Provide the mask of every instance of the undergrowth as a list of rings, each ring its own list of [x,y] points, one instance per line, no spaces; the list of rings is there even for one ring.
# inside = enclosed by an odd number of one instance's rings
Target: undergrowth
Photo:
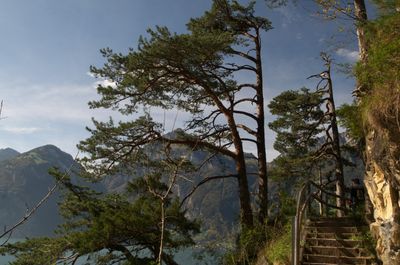
[[[224,265],[245,265],[256,264],[257,261],[261,259],[268,262],[267,264],[283,265],[290,264],[291,252],[291,226],[288,224],[284,225],[256,225],[256,227],[241,234],[240,238],[238,240],[237,248],[226,253],[223,262]]]
[[[264,250],[264,254],[267,260],[271,264],[278,264],[283,265],[290,264],[291,254],[291,226],[288,224],[281,229],[273,231],[275,234],[267,244]]]

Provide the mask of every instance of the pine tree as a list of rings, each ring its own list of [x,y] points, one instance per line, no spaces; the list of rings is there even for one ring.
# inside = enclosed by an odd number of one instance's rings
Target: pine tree
[[[235,161],[238,181],[242,225],[249,228],[253,226],[253,214],[250,205],[250,194],[248,185],[243,141],[256,144],[258,153],[259,203],[260,219],[265,219],[267,212],[267,178],[264,121],[263,92],[260,32],[270,29],[270,22],[266,19],[254,15],[254,3],[243,6],[234,1],[215,0],[211,9],[199,18],[191,20],[188,24],[188,34],[174,34],[164,27],[158,27],[154,30],[148,30],[149,38],[140,37],[137,51],[132,50],[126,56],[108,49],[101,50],[107,62],[102,68],[91,67],[92,74],[110,81],[115,84],[111,86],[98,86],[98,92],[102,99],[89,103],[92,108],[110,108],[115,109],[126,115],[138,113],[144,108],[148,109],[155,107],[166,109],[176,108],[191,115],[184,130],[192,135],[183,139],[170,139],[163,136],[161,124],[154,121],[149,113],[134,121],[115,123],[111,120],[107,122],[94,122],[95,129],[89,129],[92,135],[89,139],[81,142],[80,149],[91,156],[84,161],[90,170],[99,174],[104,173],[115,165],[132,156],[146,144],[157,139],[167,142],[172,145],[185,145],[193,148],[204,149],[231,157]],[[255,79],[254,83],[238,83],[234,76],[240,72],[254,73]],[[253,129],[248,125],[238,121],[240,116],[256,121],[256,125]],[[242,111],[245,105],[249,106],[256,105],[249,111]],[[238,64],[239,58],[249,63]],[[245,90],[249,93],[241,93]]]
[[[278,115],[278,117],[274,122],[270,123],[270,128],[278,133],[276,139],[274,146],[281,154],[277,161],[277,166],[274,171],[280,175],[291,173],[290,171],[299,171],[303,173],[299,175],[304,177],[304,173],[310,175],[313,164],[322,159],[332,159],[335,164],[335,172],[336,192],[338,196],[337,205],[340,208],[344,208],[344,193],[345,189],[343,168],[344,162],[341,151],[336,110],[333,94],[333,84],[331,76],[331,58],[322,52],[321,56],[325,63],[326,70],[316,75],[313,75],[308,78],[316,78],[319,80],[315,92],[310,93],[308,89],[303,89],[299,91],[288,91],[284,92],[273,100],[269,105],[272,114]],[[316,146],[318,136],[324,136],[325,140],[320,146]],[[340,209],[337,213],[341,217],[344,213]],[[324,103],[325,105],[324,111],[321,110]],[[324,135],[320,135],[323,131]]]
[[[103,194],[86,187],[75,184],[68,178],[56,171],[51,172],[55,177],[62,181],[64,192],[64,199],[60,205],[61,213],[66,220],[60,227],[56,237],[52,238],[35,238],[5,245],[0,249],[0,253],[15,255],[16,260],[10,263],[14,265],[33,264],[53,264],[63,262],[67,264],[73,264],[77,261],[89,261],[93,264],[113,264],[117,262],[124,262],[123,264],[158,264],[177,265],[173,256],[174,251],[195,244],[191,237],[200,230],[197,222],[188,220],[180,206],[179,199],[170,192],[170,187],[162,178],[166,176],[168,170],[160,171],[159,164],[167,162],[159,160],[153,164],[153,169],[149,171],[145,178],[140,178],[130,183],[128,192],[117,194]],[[159,195],[163,194],[162,203]],[[161,215],[163,217],[161,225],[160,219]]]
[[[281,178],[293,177],[303,179],[310,177],[315,153],[317,148],[319,134],[323,131],[321,125],[324,121],[324,114],[321,108],[322,97],[321,93],[313,92],[306,88],[305,89],[284,91],[273,99],[268,106],[272,114],[276,116],[275,120],[269,124],[270,129],[277,133],[273,148],[281,154],[274,161],[275,166],[272,173],[274,177]]]

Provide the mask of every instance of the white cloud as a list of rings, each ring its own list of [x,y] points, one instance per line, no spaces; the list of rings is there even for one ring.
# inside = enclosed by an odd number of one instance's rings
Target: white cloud
[[[94,110],[89,108],[87,103],[91,100],[95,100],[99,98],[93,86],[93,82],[87,82],[87,84],[65,84],[45,85],[21,83],[12,84],[8,83],[0,83],[1,98],[4,102],[2,117],[7,117],[0,122],[0,131],[2,135],[0,142],[0,146],[5,147],[11,147],[20,151],[27,151],[35,147],[47,144],[55,144],[64,150],[72,154],[76,152],[76,145],[80,140],[85,139],[88,135],[84,126],[92,126],[91,117],[101,120],[106,120],[110,116],[117,116],[109,110]]]
[[[35,127],[4,127],[0,129],[0,130],[16,134],[31,134],[39,131],[43,129]]]
[[[104,87],[110,86],[114,88],[116,87],[116,83],[112,81],[106,79],[102,79],[102,80],[97,81],[94,83],[95,85],[96,88],[99,84],[100,85]]]
[[[86,74],[91,77],[96,79],[99,80],[93,83],[93,87],[97,88],[99,84],[100,85],[104,87],[110,86],[112,87],[116,87],[116,83],[110,80],[98,77],[97,79],[96,75],[90,72],[87,72]]]
[[[4,105],[2,115],[7,117],[7,123],[30,124],[35,121],[45,123],[46,121],[51,122],[57,121],[74,122],[90,121],[90,118],[99,114],[109,116],[105,111],[97,111],[89,109],[87,104],[90,100],[94,100],[98,98],[96,91],[91,84],[86,85],[56,85],[52,86],[22,85],[15,86],[11,88],[1,85],[2,92],[2,99],[4,99]],[[35,125],[32,127],[40,127]]]
[[[86,72],[87,75],[93,78],[97,78],[96,77],[92,72]]]
[[[357,51],[352,51],[348,49],[344,48],[339,48],[336,52],[336,54],[347,59],[348,60],[354,62],[358,60],[359,58],[359,52]]]

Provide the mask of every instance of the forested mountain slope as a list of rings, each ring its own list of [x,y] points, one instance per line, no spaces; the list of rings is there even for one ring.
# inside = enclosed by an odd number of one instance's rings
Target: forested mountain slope
[[[0,150],[0,156],[2,161],[0,163],[0,196],[1,200],[0,209],[0,227],[7,227],[12,225],[22,218],[26,213],[30,209],[42,198],[55,183],[54,179],[48,174],[49,168],[56,167],[61,170],[65,170],[71,167],[78,167],[72,156],[64,152],[52,145],[46,145],[21,154],[14,150],[8,148]],[[37,211],[31,219],[19,229],[14,232],[13,236],[18,238],[28,236],[48,235],[52,234],[57,224],[62,221],[58,213],[57,204],[59,193],[57,192],[40,208]]]

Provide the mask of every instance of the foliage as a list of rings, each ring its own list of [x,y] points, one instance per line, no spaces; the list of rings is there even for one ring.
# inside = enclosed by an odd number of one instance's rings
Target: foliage
[[[268,19],[256,16],[253,1],[246,5],[240,5],[237,1],[215,0],[211,9],[199,18],[191,19],[187,25],[188,33],[180,34],[171,33],[167,27],[158,27],[148,30],[148,37],[140,37],[137,50],[131,49],[127,55],[116,53],[107,48],[101,51],[107,62],[101,67],[91,67],[91,71],[96,77],[108,80],[112,85],[99,85],[97,89],[101,99],[90,102],[91,108],[103,108],[117,110],[124,115],[137,114],[145,114],[136,120],[115,124],[113,120],[106,122],[94,122],[94,129],[89,129],[92,137],[80,143],[79,148],[88,154],[88,158],[82,160],[86,168],[97,177],[109,173],[112,168],[120,163],[137,158],[143,146],[156,140],[167,142],[171,145],[183,145],[197,149],[205,149],[215,154],[223,154],[235,160],[239,187],[241,207],[241,224],[252,227],[252,219],[243,145],[243,138],[257,145],[258,153],[265,156],[263,98],[263,87],[260,81],[241,84],[235,79],[235,75],[244,71],[254,73],[258,76],[262,76],[260,50],[260,32],[269,30],[271,26]],[[174,108],[187,113],[189,117],[184,130],[192,136],[184,139],[173,139],[164,137],[162,122],[154,120],[150,113],[151,108],[160,108],[165,111]],[[259,124],[253,128],[239,122],[238,116],[249,118]],[[243,106],[255,106],[261,111],[253,115],[253,107],[248,111],[243,111]],[[258,166],[266,168],[266,159],[260,156]],[[253,95],[243,96],[240,92],[245,89],[251,89]],[[266,182],[266,173],[258,176],[265,179],[262,183]],[[267,190],[260,188],[261,194]]]
[[[362,119],[359,106],[357,106],[355,102],[351,104],[344,104],[340,106],[337,110],[338,121],[339,125],[346,129],[346,132],[350,138],[356,141],[361,141],[364,137]]]
[[[128,54],[116,53],[108,48],[100,50],[106,61],[102,67],[91,67],[91,71],[96,77],[107,80],[108,85],[100,84],[97,89],[100,98],[89,103],[90,108],[114,109],[129,118],[119,122],[93,120],[94,128],[88,128],[91,136],[79,144],[79,149],[88,155],[80,160],[85,170],[84,177],[92,181],[98,181],[111,174],[128,174],[139,179],[130,185],[131,193],[105,195],[75,184],[69,180],[62,180],[66,191],[65,199],[60,207],[66,221],[60,228],[58,240],[68,241],[65,249],[53,252],[53,256],[63,259],[68,254],[67,262],[86,255],[98,264],[107,264],[123,260],[130,264],[146,264],[156,261],[161,264],[160,257],[166,265],[176,264],[173,259],[173,251],[192,244],[192,234],[198,231],[198,224],[185,218],[185,212],[180,207],[180,199],[173,195],[175,181],[178,176],[186,179],[193,169],[184,157],[174,157],[167,151],[175,146],[184,146],[197,150],[205,150],[230,157],[236,164],[235,178],[238,180],[241,206],[241,224],[250,230],[253,220],[243,146],[243,138],[257,145],[259,157],[258,164],[259,168],[266,164],[264,137],[263,91],[260,49],[260,33],[272,27],[266,18],[255,16],[254,1],[245,6],[236,1],[215,0],[211,9],[199,18],[191,19],[187,26],[188,31],[183,34],[171,33],[167,27],[149,28],[147,37],[140,37],[137,49],[130,49]],[[174,108],[189,114],[184,133],[178,137],[165,136],[163,122],[155,119],[150,113],[152,108],[158,108],[164,111]],[[254,83],[238,83],[234,76],[244,71],[257,74]],[[253,128],[239,122],[239,116],[250,118],[258,124]],[[166,153],[153,155],[148,151],[155,145],[161,145]],[[267,182],[265,173],[260,183],[260,194],[267,190],[261,188],[261,184]],[[17,250],[21,255],[30,251],[28,246]],[[242,111],[244,106],[256,106],[257,110]],[[252,91],[251,95],[240,93],[244,89]],[[201,164],[206,164],[209,157]]]
[[[24,241],[17,242],[12,244],[7,244],[3,246],[0,250],[1,255],[16,255],[16,260],[10,264],[19,265],[42,264],[54,264],[58,260],[59,256],[68,246],[68,242],[63,238],[47,238],[34,238]]]
[[[399,0],[373,0],[373,2],[377,5],[381,12],[381,14],[388,14],[397,12],[399,11],[395,9],[398,8],[399,8],[398,1]]]
[[[289,222],[284,224],[279,224],[275,226],[267,225],[255,227],[256,228],[248,231],[240,237],[242,248],[238,248],[225,254],[223,262],[224,265],[235,265],[256,264],[260,260],[266,260],[268,264],[290,264],[291,252],[291,226]]]
[[[377,242],[375,238],[373,236],[369,228],[364,228],[356,235],[354,235],[350,238],[353,240],[360,241],[360,244],[356,247],[367,249],[369,253],[371,253],[377,260],[377,254],[376,250]],[[363,222],[363,221],[364,220],[360,221]]]
[[[265,255],[268,261],[273,264],[290,264],[291,254],[291,246],[292,232],[290,223],[287,223],[282,229],[278,229],[274,231],[273,235],[270,242],[266,246],[265,250]]]
[[[356,67],[356,74],[361,83],[368,89],[363,97],[361,108],[364,122],[373,128],[383,131],[393,140],[397,139],[399,124],[399,111],[398,107],[400,104],[400,82],[398,78],[400,74],[400,16],[399,12],[395,12],[393,7],[378,19],[369,23],[366,27],[367,37],[369,43],[368,60],[364,63],[358,63]],[[386,3],[384,0],[380,3]],[[385,6],[389,8],[390,4]]]
[[[240,235],[238,236],[235,248],[225,253],[223,260],[223,265],[245,265],[250,264],[256,260],[258,252],[261,250],[267,241],[268,235],[270,235],[270,226],[264,223],[265,224],[256,223],[255,227],[250,229],[242,230]]]
[[[399,50],[400,42],[398,38],[400,33],[399,20],[399,14],[395,13],[392,15],[386,15],[366,26],[370,47],[369,46],[368,62],[365,64],[359,63],[356,69],[357,76],[361,82],[375,86],[385,84],[389,79],[394,81],[399,74],[399,62],[400,54]]]
[[[124,194],[102,194],[85,187],[77,186],[67,179],[62,180],[65,188],[65,198],[60,206],[62,214],[66,220],[58,232],[59,236],[55,238],[28,239],[22,242],[7,245],[2,249],[2,253],[15,254],[17,259],[10,264],[49,264],[58,261],[72,262],[76,259],[89,260],[95,264],[112,264],[117,261],[124,261],[128,264],[148,264],[155,261],[158,254],[160,237],[160,213],[161,209],[159,200],[146,188],[150,185],[155,190],[162,191],[167,187],[155,177],[145,185],[136,182],[134,186],[137,195],[135,199],[128,199]],[[164,246],[163,261],[167,264],[177,264],[173,259],[173,252],[181,248],[194,244],[190,236],[199,231],[198,223],[188,220],[185,216],[185,212],[180,209],[178,200],[170,197],[166,203],[167,224],[164,235]]]
[[[291,190],[291,188],[285,187],[278,187],[277,195],[274,199],[274,205],[272,205],[271,210],[272,213],[271,220],[273,220],[273,226],[283,226],[288,223],[291,222],[291,218],[296,215],[296,198],[287,190]],[[293,181],[291,184],[287,184],[287,186],[293,185]]]
[[[336,112],[338,119],[338,124],[345,129],[346,135],[350,141],[342,146],[342,150],[349,155],[355,155],[358,157],[363,158],[363,153],[365,149],[365,135],[364,133],[365,125],[362,118],[361,107],[354,102],[351,104],[344,104],[339,107]],[[344,165],[355,166],[351,161],[343,158]]]
[[[226,252],[223,259],[223,264],[227,265],[258,264],[257,262],[260,258],[267,257],[268,262],[281,262],[286,265],[289,260],[291,251],[291,218],[295,213],[295,199],[283,190],[280,190],[274,201],[280,204],[276,207],[279,209],[270,216],[270,222],[261,224],[257,222],[254,228],[241,231],[241,233],[237,239],[236,248]]]
[[[354,8],[353,4],[349,1],[326,0],[314,0],[321,8],[321,16],[322,14],[325,19],[334,19],[342,17],[342,16],[347,17],[352,17],[352,16],[354,12]]]
[[[338,183],[336,193],[343,198],[345,189],[344,178],[344,159],[341,153],[340,139],[333,93],[333,84],[331,76],[331,67],[332,61],[329,55],[325,53],[321,53],[321,57],[325,64],[326,70],[309,77],[318,79],[315,92],[311,93],[305,87],[300,91],[286,91],[277,97],[273,99],[269,106],[272,114],[277,114],[278,118],[273,122],[269,124],[271,129],[278,133],[274,145],[275,149],[281,153],[279,160],[278,169],[279,174],[285,173],[291,178],[301,182],[305,178],[309,179],[313,177],[312,168],[325,158],[334,160],[335,166],[335,179]],[[344,207],[345,201],[341,199],[336,203],[338,207]],[[322,138],[320,133],[324,131],[324,137],[323,141],[318,142],[318,137]],[[344,214],[341,210],[338,213],[339,217]],[[321,104],[326,104],[323,112]],[[293,168],[299,172],[289,172]]]
[[[274,166],[271,174],[276,178],[283,177],[304,176],[310,168],[313,157],[312,157],[317,147],[319,133],[322,131],[321,122],[324,118],[324,114],[320,107],[322,94],[315,92],[311,92],[306,88],[301,89],[285,91],[273,99],[268,106],[272,114],[278,116],[273,122],[269,123],[269,127],[278,134],[274,143],[274,149],[281,153],[278,158],[274,160]]]

